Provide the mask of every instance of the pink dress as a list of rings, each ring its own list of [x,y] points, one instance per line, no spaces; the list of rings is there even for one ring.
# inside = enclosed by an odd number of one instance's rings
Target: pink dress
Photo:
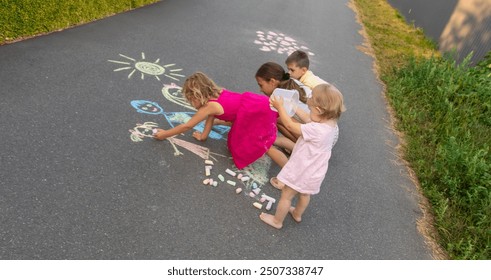
[[[209,102],[217,102],[224,108],[224,114],[214,116],[221,120],[232,122],[231,128],[228,134],[227,144],[232,156],[234,162],[237,168],[241,169],[252,163],[264,155],[268,149],[272,146],[276,138],[277,129],[276,125],[278,113],[271,110],[268,97],[250,92],[240,94],[223,89],[217,100],[209,100]]]
[[[331,150],[337,140],[339,131],[337,125],[333,127],[325,123],[310,122],[301,126],[302,135],[298,139],[294,147],[290,158],[277,176],[278,180],[300,193],[307,194],[315,194],[319,193],[321,184],[325,177],[328,167],[328,162],[331,156]]]

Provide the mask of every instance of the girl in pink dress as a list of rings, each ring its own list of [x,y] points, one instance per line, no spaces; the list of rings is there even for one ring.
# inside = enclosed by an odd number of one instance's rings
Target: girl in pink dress
[[[273,107],[277,109],[282,123],[290,130],[300,135],[294,147],[290,158],[276,178],[272,178],[271,183],[276,187],[281,189],[282,193],[274,216],[266,213],[261,213],[259,218],[266,223],[278,229],[282,228],[284,219],[289,212],[296,222],[300,222],[303,214],[309,204],[311,195],[319,193],[321,184],[325,177],[328,167],[328,162],[331,156],[331,151],[338,137],[338,130],[337,121],[344,109],[342,94],[333,86],[328,84],[322,84],[315,87],[312,92],[312,97],[307,101],[310,111],[310,115],[297,109],[297,113],[306,124],[295,123],[287,114],[283,106],[283,100],[271,97],[270,102]],[[291,207],[292,199],[298,195],[297,207]]]
[[[184,96],[197,111],[188,122],[168,130],[158,129],[153,138],[163,140],[191,129],[201,121],[206,120],[203,132],[195,131],[193,137],[201,141],[205,141],[213,126],[215,117],[221,120],[232,124],[228,135],[227,144],[234,162],[239,170],[254,162],[266,153],[276,162],[283,164],[288,160],[285,155],[272,146],[276,138],[276,124],[278,113],[271,110],[268,97],[250,92],[241,93],[235,93],[219,87],[208,77],[203,72],[197,72],[186,79],[182,89]]]

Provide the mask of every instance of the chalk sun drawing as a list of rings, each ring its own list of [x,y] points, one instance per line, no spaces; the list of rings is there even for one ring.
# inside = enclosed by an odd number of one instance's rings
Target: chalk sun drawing
[[[302,50],[306,52],[310,56],[316,55],[308,49],[310,48],[300,44],[294,39],[282,33],[276,33],[272,31],[265,32],[261,31],[256,31],[257,38],[254,43],[261,46],[260,50],[266,52],[276,52],[280,54],[290,54],[297,50]]]
[[[107,60],[110,62],[117,64],[123,65],[122,67],[114,69],[113,71],[116,72],[128,70],[129,72],[128,79],[130,79],[137,70],[141,73],[141,79],[144,80],[145,74],[147,75],[154,76],[159,82],[160,80],[159,76],[163,75],[169,78],[174,80],[179,81],[179,77],[183,77],[185,76],[177,73],[183,70],[181,69],[169,69],[176,64],[159,65],[160,59],[159,58],[153,62],[145,61],[145,55],[142,51],[141,56],[141,60],[137,62],[137,59],[121,54],[118,55],[128,61]]]
[[[165,112],[161,106],[155,102],[146,100],[134,100],[129,103],[140,113],[155,115],[164,115],[164,116],[171,127],[176,127],[174,126],[180,124],[185,123],[191,119],[195,112]],[[221,139],[226,140],[226,135],[230,129],[230,126],[219,125],[215,125],[210,132],[208,137],[212,139],[220,140]],[[194,130],[202,131],[204,130],[204,121],[194,126]]]

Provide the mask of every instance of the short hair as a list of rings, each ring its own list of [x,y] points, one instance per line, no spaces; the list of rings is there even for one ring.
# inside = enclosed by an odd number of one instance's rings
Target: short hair
[[[339,90],[334,86],[330,84],[320,84],[312,89],[312,97],[308,100],[307,104],[313,107],[318,107],[320,110],[320,117],[326,119],[339,119],[342,112],[347,111],[344,105],[343,96]]]
[[[199,100],[200,104],[203,105],[207,103],[210,99],[218,97],[222,89],[212,80],[202,72],[196,72],[190,76],[186,79],[183,85],[182,92],[189,103],[194,99]]]
[[[304,53],[306,52],[300,50],[296,50],[288,56],[285,62],[285,64],[289,64],[294,63],[299,67],[301,68],[304,67],[308,69],[309,69],[309,59],[307,53]]]

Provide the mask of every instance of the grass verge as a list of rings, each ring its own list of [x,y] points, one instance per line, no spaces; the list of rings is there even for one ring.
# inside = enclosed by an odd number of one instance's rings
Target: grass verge
[[[491,155],[489,149],[491,145],[491,62],[491,55],[475,67],[469,67],[467,61],[457,66],[451,58],[441,57],[435,49],[435,45],[425,37],[422,31],[406,24],[402,16],[384,0],[353,0],[358,16],[363,24],[375,58],[380,78],[385,85],[386,97],[394,112],[396,120],[395,128],[403,134],[403,142],[402,151],[405,159],[414,172],[425,196],[430,203],[435,228],[439,234],[435,238],[451,259],[491,259]]]
[[[41,34],[49,33],[55,31],[88,22],[159,1],[160,0],[87,0],[83,1],[75,0],[0,0],[0,45]]]

